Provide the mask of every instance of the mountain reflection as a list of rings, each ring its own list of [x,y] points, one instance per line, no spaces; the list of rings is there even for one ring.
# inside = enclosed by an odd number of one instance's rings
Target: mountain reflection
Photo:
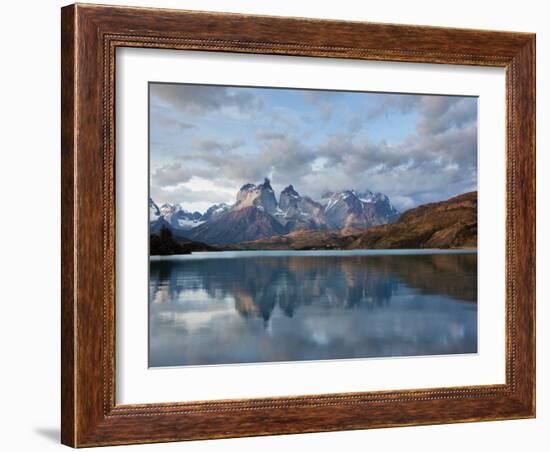
[[[178,300],[183,292],[202,289],[213,299],[220,299],[229,296],[235,300],[235,309],[243,318],[258,317],[267,322],[276,306],[288,317],[292,317],[300,306],[315,304],[327,309],[336,307],[372,309],[390,303],[393,293],[401,283],[424,293],[441,293],[466,301],[475,301],[477,292],[476,263],[477,256],[473,254],[439,255],[371,256],[351,256],[340,258],[316,256],[266,257],[259,258],[213,259],[182,261],[151,261],[151,302],[158,303]]]
[[[410,356],[422,354],[467,353],[477,351],[477,254],[389,255],[299,255],[293,254],[278,256],[263,254],[252,256],[239,252],[234,257],[224,258],[215,254],[178,259],[151,260],[150,265],[150,365],[208,364],[381,356]]]

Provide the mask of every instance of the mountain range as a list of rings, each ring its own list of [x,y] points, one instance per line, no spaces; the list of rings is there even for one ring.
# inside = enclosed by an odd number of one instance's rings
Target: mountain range
[[[392,249],[447,248],[477,248],[477,192],[469,192],[440,202],[425,204],[404,212],[394,223],[370,227],[366,229],[349,231],[345,229],[328,231],[310,230],[294,231],[284,235],[267,237],[260,239],[226,246],[226,249],[243,250],[304,250],[327,249]]]
[[[317,201],[308,196],[301,196],[292,184],[284,188],[277,199],[268,178],[259,184],[246,183],[237,193],[234,204],[214,204],[204,213],[187,211],[181,205],[163,204],[159,208],[151,198],[149,204],[150,233],[158,235],[162,229],[169,229],[174,236],[214,246],[224,246],[305,231],[316,231],[321,232],[340,231],[348,234],[360,232],[372,227],[394,223],[399,216],[399,212],[395,209],[386,195],[369,191],[344,190],[339,192],[327,192]]]

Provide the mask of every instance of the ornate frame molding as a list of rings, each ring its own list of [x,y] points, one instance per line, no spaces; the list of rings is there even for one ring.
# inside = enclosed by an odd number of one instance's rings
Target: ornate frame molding
[[[62,8],[62,414],[62,442],[73,447],[367,428],[534,417],[535,409],[535,37],[531,34],[287,18],[84,5],[77,4]],[[507,148],[506,289],[506,384],[499,385],[306,396],[122,406],[115,403],[115,133],[115,68],[117,47],[140,47],[251,53],[506,67]],[[96,246],[98,236],[103,237],[103,247]]]

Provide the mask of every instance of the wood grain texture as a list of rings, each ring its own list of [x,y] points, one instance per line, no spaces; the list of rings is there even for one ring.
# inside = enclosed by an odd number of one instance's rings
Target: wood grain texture
[[[74,33],[74,8],[62,9],[61,50],[61,67],[62,77],[61,90],[62,94],[61,103],[62,116],[61,145],[61,212],[62,216],[61,231],[62,278],[61,291],[62,313],[61,324],[61,377],[62,403],[61,410],[63,417],[61,433],[61,439],[64,444],[75,444],[75,433],[74,429],[75,413],[76,388],[74,384],[75,370],[74,352],[75,338],[75,325],[74,318],[76,311],[74,304],[76,299],[74,295],[74,252],[75,248],[74,229],[75,222],[74,211],[74,171],[73,164],[75,156],[75,107],[74,103],[75,65],[74,52],[75,46]]]
[[[535,37],[531,34],[333,21],[87,5],[77,4],[62,9],[62,443],[76,447],[352,429],[534,417],[535,411]],[[115,144],[114,99],[116,47],[141,47],[433,63],[506,67],[507,142],[506,157],[507,164],[506,361],[506,384],[502,385],[220,401],[119,406],[115,402]]]

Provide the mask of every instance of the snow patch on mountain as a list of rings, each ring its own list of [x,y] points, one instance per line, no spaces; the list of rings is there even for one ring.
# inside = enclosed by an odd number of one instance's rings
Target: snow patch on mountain
[[[190,212],[186,210],[179,204],[174,204],[164,203],[159,209],[160,214],[169,225],[176,230],[188,230],[194,227],[198,226],[204,222],[202,219],[203,215],[199,212]]]
[[[149,221],[152,222],[158,220],[158,219],[161,215],[161,213],[158,207],[155,203],[150,197],[149,199]]]

